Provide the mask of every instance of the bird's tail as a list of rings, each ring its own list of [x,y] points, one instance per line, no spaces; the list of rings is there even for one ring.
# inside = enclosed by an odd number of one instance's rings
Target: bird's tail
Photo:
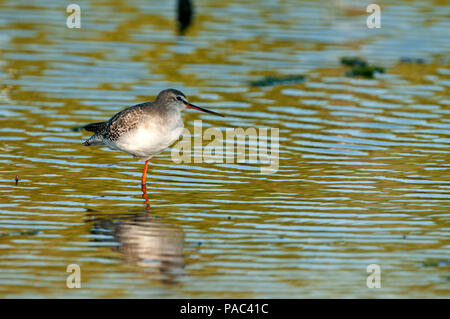
[[[81,144],[84,146],[90,146],[103,145],[103,141],[101,137],[97,134],[95,134],[92,136],[84,142]]]
[[[108,122],[96,122],[98,123],[93,123],[85,125],[83,128],[88,131],[96,133],[102,131],[105,127],[107,123]]]

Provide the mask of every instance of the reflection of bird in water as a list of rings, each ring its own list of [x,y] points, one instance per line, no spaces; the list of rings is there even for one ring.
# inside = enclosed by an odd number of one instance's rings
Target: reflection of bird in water
[[[182,230],[171,224],[159,221],[147,215],[139,216],[134,214],[133,217],[128,216],[114,221],[114,219],[95,217],[93,233],[100,233],[104,235],[106,230],[112,231],[114,241],[121,244],[113,249],[124,255],[124,259],[127,263],[141,267],[156,269],[165,275],[164,283],[175,283],[177,275],[182,273],[184,266],[184,257],[183,253],[184,243],[184,235]]]
[[[193,4],[191,0],[178,0],[177,3],[177,12],[178,30],[180,34],[184,34],[184,33],[191,23],[193,19],[193,10],[194,12]]]
[[[85,130],[95,133],[82,144],[85,146],[106,146],[114,150],[118,150],[128,153],[145,161],[144,169],[141,182],[142,190],[146,188],[146,176],[149,159],[158,154],[174,143],[182,134],[184,125],[181,115],[181,111],[186,108],[194,109],[216,115],[223,116],[218,113],[196,106],[188,102],[186,96],[180,91],[173,89],[167,89],[160,92],[154,102],[148,102],[132,106],[118,113],[108,120],[104,122],[93,123],[83,126]]]
[[[169,224],[148,221],[138,223],[127,223],[123,224],[117,229],[116,238],[122,245],[117,248],[119,252],[123,253],[127,262],[140,266],[145,267],[157,268],[163,273],[172,275],[174,271],[183,269],[184,265],[183,250],[183,236],[181,232]]]

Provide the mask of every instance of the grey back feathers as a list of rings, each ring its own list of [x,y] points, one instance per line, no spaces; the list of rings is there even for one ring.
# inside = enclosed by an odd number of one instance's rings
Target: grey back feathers
[[[145,114],[145,108],[154,104],[151,101],[133,106],[119,112],[106,122],[94,123],[86,125],[84,129],[96,133],[82,144],[86,146],[93,145],[99,145],[103,139],[108,139],[115,142],[121,135],[137,127],[142,118]]]

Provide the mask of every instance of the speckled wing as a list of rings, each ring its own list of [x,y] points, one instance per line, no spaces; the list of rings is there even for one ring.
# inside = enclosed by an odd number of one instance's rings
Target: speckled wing
[[[99,133],[105,138],[110,140],[114,142],[120,138],[124,134],[136,128],[141,121],[142,123],[142,118],[149,115],[147,110],[145,110],[144,106],[148,106],[149,103],[144,103],[133,106],[118,113],[111,118],[107,123],[104,129]]]

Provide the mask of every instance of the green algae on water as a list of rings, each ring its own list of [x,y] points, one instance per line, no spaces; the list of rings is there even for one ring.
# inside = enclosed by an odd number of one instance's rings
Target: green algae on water
[[[305,80],[305,76],[303,75],[296,75],[278,76],[274,76],[270,75],[258,80],[249,82],[250,85],[255,87],[268,86],[283,84],[289,84],[301,82]]]
[[[342,62],[340,63],[351,68],[346,74],[346,76],[360,76],[368,78],[373,78],[376,72],[381,73],[385,73],[385,68],[379,66],[373,65],[369,65],[366,61],[361,59],[357,57],[342,57],[340,61]]]

